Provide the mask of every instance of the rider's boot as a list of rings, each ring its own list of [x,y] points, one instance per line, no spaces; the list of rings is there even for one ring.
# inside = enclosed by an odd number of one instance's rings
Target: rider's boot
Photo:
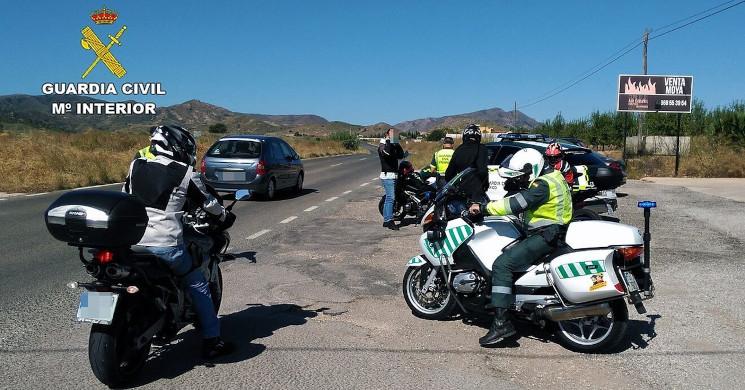
[[[385,222],[384,222],[383,226],[392,230],[399,230],[398,226],[396,225],[394,220],[389,221]]]
[[[213,338],[208,338],[203,340],[202,356],[206,359],[212,359],[232,353],[235,349],[235,347],[232,343],[224,341],[221,337],[215,337]]]
[[[508,317],[508,309],[502,308],[496,308],[496,314],[487,334],[479,339],[479,344],[482,346],[486,346],[495,344],[508,337],[515,335],[516,333],[515,329]]]

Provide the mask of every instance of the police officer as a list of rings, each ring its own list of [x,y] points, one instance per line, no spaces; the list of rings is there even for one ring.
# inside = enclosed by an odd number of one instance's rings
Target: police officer
[[[390,128],[380,140],[378,148],[378,154],[381,165],[381,175],[380,173],[381,184],[385,192],[385,198],[383,210],[383,217],[384,219],[383,226],[392,230],[398,230],[398,226],[394,222],[394,207],[396,182],[398,174],[398,161],[408,155],[402,148],[399,143],[396,129]]]
[[[438,186],[444,185],[444,176],[454,153],[453,147],[454,141],[452,137],[444,137],[442,143],[443,147],[433,154],[432,160],[430,164],[430,171],[435,172],[437,176]]]
[[[134,159],[143,158],[150,160],[154,159],[155,158],[155,154],[153,154],[151,150],[151,146],[146,146],[136,152]]]
[[[481,132],[479,126],[474,124],[470,124],[464,129],[462,134],[463,144],[458,147],[454,152],[445,173],[445,181],[449,181],[459,173],[468,168],[476,168],[475,174],[465,179],[461,186],[465,193],[468,199],[474,202],[482,202],[485,198],[485,190],[488,184],[488,171],[487,167],[488,151],[485,146],[481,144]]]
[[[515,334],[515,328],[507,316],[509,308],[514,302],[514,295],[512,289],[514,271],[532,264],[549,253],[557,246],[560,236],[564,231],[563,227],[569,223],[572,217],[572,204],[571,193],[562,173],[545,164],[542,153],[530,148],[518,150],[505,164],[510,169],[521,173],[518,177],[522,190],[516,194],[497,201],[489,202],[483,211],[481,204],[473,204],[470,208],[471,215],[477,215],[482,212],[498,216],[522,214],[527,233],[527,238],[503,252],[493,263],[492,272],[492,281],[491,304],[496,312],[495,317],[487,334],[479,339],[479,343],[483,346],[494,344],[505,338]]]

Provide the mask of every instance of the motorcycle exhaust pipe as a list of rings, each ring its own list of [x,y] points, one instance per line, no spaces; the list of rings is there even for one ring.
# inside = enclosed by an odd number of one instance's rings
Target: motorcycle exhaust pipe
[[[128,277],[131,273],[127,270],[122,268],[115,265],[109,265],[105,270],[106,275],[113,279],[120,279]]]
[[[611,306],[607,303],[602,303],[588,306],[572,307],[549,306],[541,309],[537,312],[539,316],[555,322],[560,321],[577,319],[585,317],[598,316],[604,316],[611,312]]]

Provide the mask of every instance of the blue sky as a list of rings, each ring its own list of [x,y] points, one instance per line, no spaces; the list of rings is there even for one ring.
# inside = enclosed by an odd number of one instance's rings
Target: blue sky
[[[120,82],[160,81],[169,94],[153,100],[160,105],[170,105],[194,98],[241,112],[275,114],[311,113],[359,124],[398,121],[466,112],[495,106],[509,110],[517,99],[518,106],[576,77],[643,33],[644,28],[660,27],[725,1],[712,1],[418,1],[180,1],[176,2],[133,0],[85,1],[35,1],[5,2],[0,17],[0,95],[16,93],[41,94],[41,83],[81,81],[79,76],[95,57],[80,47],[80,28],[91,24],[99,36],[115,32],[123,24],[129,26],[120,46],[111,50],[129,72]],[[691,74],[695,77],[694,94],[710,107],[745,98],[745,4],[650,42],[648,71],[652,74]],[[641,51],[640,47],[591,78],[553,98],[522,110],[540,121],[561,112],[566,118],[577,118],[595,110],[614,110],[617,74],[641,72]],[[94,26],[87,15],[104,3],[121,15],[114,27]],[[105,68],[99,65],[86,80],[95,82],[117,81]]]

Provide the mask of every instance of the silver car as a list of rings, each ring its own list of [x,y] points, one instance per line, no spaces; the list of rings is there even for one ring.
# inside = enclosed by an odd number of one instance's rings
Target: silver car
[[[304,170],[300,157],[290,145],[280,138],[269,136],[238,135],[223,137],[210,147],[204,157],[200,169],[205,181],[219,192],[234,192],[240,189],[247,189],[263,196],[268,199],[273,199],[278,191],[284,189],[291,189],[297,193],[301,193],[303,188]]]

